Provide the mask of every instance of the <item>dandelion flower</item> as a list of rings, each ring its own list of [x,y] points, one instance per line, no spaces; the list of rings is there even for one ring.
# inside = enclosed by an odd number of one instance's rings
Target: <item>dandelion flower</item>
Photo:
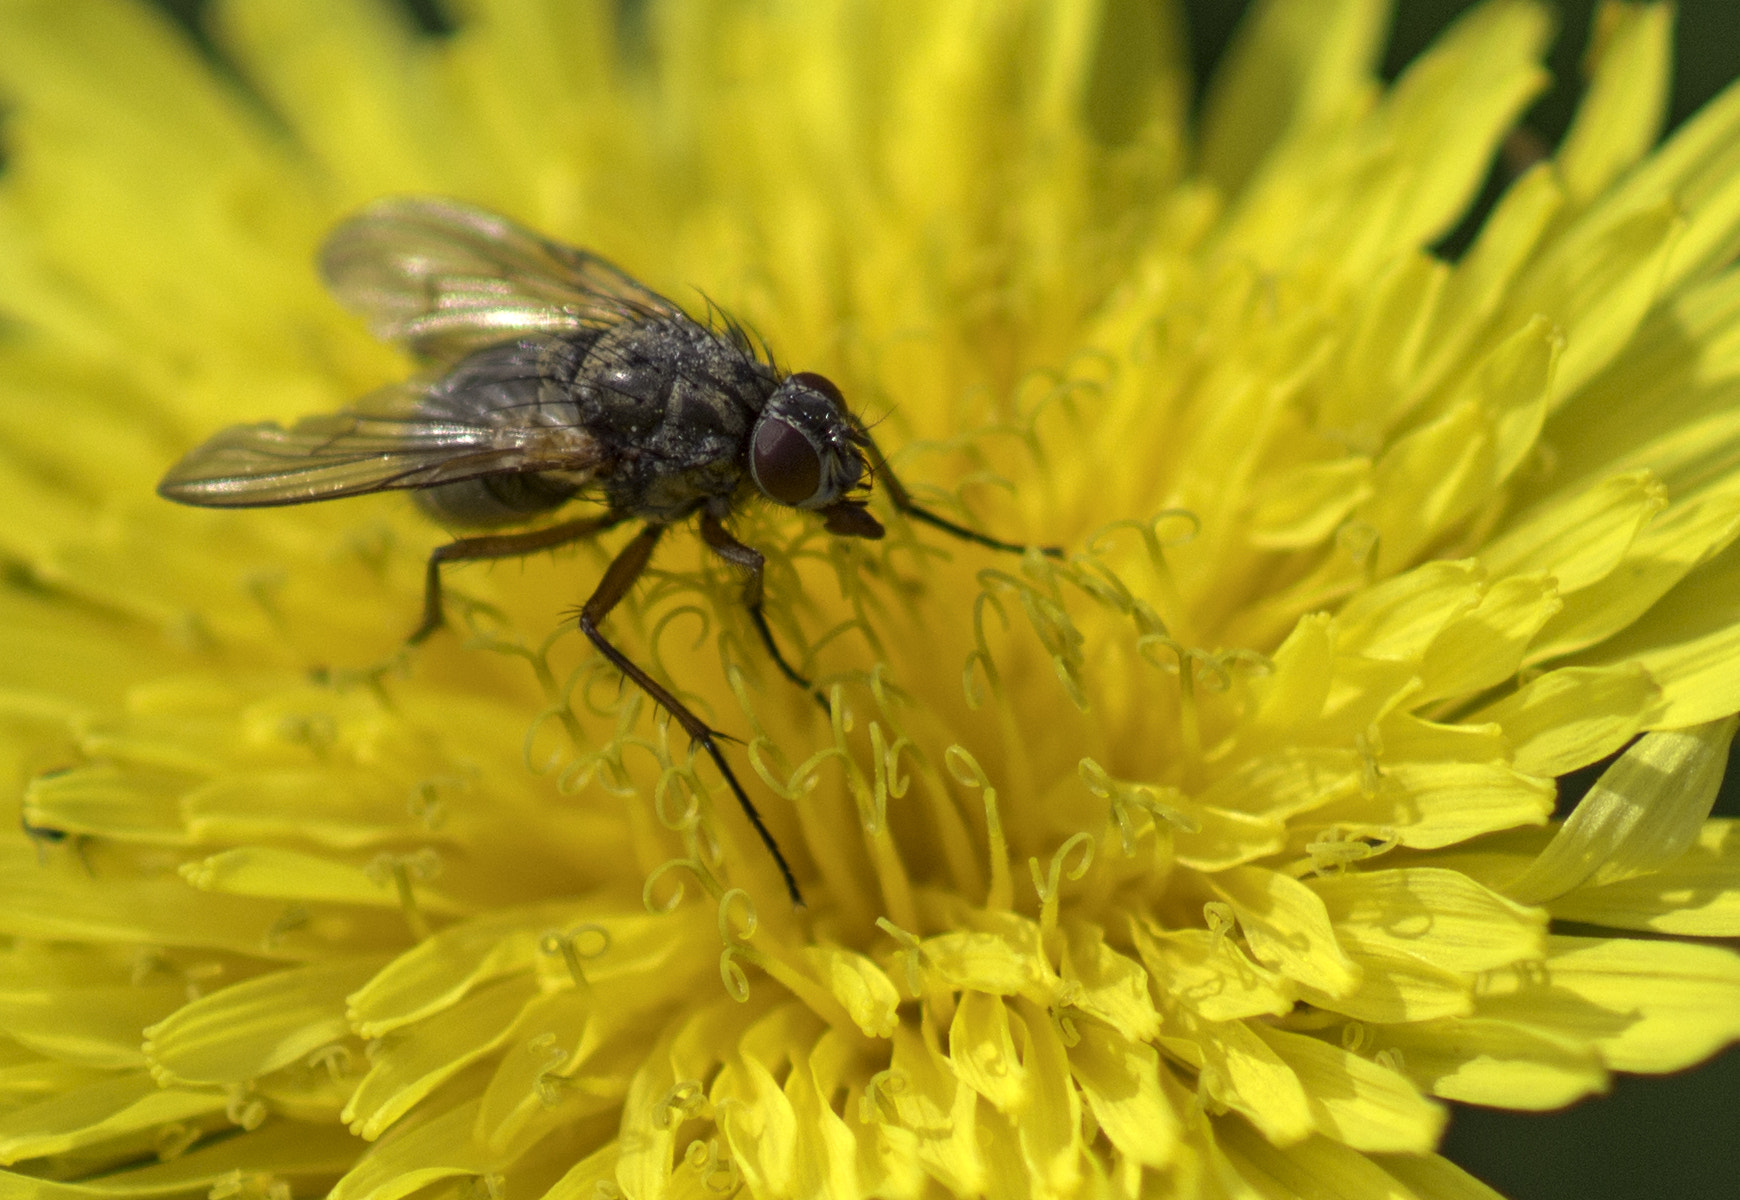
[[[1686,938],[1740,935],[1740,837],[1708,815],[1740,709],[1740,271],[1740,91],[1731,89],[1656,148],[1669,65],[1667,6],[1605,7],[1581,113],[1558,152],[1514,181],[1459,262],[1428,251],[1470,204],[1496,146],[1543,81],[1544,9],[1516,0],[1478,4],[1389,87],[1374,76],[1381,6],[1329,1],[1261,4],[1189,126],[1177,19],[1163,4],[649,4],[469,0],[453,37],[425,38],[365,0],[228,0],[212,10],[222,70],[126,0],[59,0],[0,9],[7,165],[0,179],[0,498],[5,504],[1,729],[22,827],[0,846],[0,1157],[8,1196],[514,1196],[853,1195],[1490,1196],[1435,1153],[1447,1100],[1543,1110],[1605,1088],[1611,1072],[1680,1069],[1740,1036],[1740,958]],[[884,543],[846,543],[790,510],[746,510],[736,532],[769,553],[770,622],[831,698],[826,716],[765,661],[728,569],[676,537],[611,630],[718,728],[796,869],[810,906],[797,912],[716,773],[564,621],[623,535],[567,555],[453,571],[456,629],[402,656],[434,530],[394,495],[243,514],[182,510],[151,494],[177,453],[226,424],[323,412],[413,369],[323,296],[309,262],[325,228],[389,193],[453,194],[609,256],[667,295],[716,300],[797,366],[835,377],[923,500],[971,525],[1069,552],[1002,556],[894,520]],[[1617,755],[1571,818],[1554,823],[1555,777]]]

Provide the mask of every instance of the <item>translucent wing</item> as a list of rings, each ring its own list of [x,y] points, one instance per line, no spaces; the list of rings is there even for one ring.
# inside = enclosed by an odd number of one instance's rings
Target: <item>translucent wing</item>
[[[557,334],[603,329],[626,322],[665,318],[687,319],[680,309],[596,255],[540,237],[501,216],[445,198],[399,197],[377,201],[337,227],[325,242],[319,258],[322,274],[333,294],[347,308],[365,318],[378,338],[400,342],[434,361],[452,361],[476,349],[524,334]]]
[[[229,427],[188,453],[159,483],[158,493],[177,502],[208,507],[255,507],[297,504],[390,489],[414,489],[502,472],[561,471],[584,477],[596,475],[604,461],[601,445],[562,413],[563,404],[478,410],[475,393],[446,393],[426,382],[410,381],[370,395],[356,406],[333,414],[306,418],[287,428],[270,423]]]

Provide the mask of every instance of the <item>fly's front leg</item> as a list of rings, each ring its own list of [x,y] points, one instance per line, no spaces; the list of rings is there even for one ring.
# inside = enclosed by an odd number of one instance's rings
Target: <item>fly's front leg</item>
[[[764,556],[753,548],[737,540],[711,510],[703,510],[701,518],[701,533],[706,544],[722,558],[748,572],[742,595],[743,602],[753,624],[770,655],[784,676],[799,687],[810,692],[825,713],[830,712],[829,702],[812,683],[788,663],[775,642],[763,610]]]
[[[463,538],[436,548],[430,555],[426,570],[425,603],[422,621],[406,641],[411,646],[424,641],[444,624],[444,613],[440,567],[449,562],[518,557],[555,548],[593,536],[621,522],[621,517],[607,513],[522,533]]]
[[[794,906],[803,907],[802,895],[789,864],[719,748],[719,739],[725,736],[710,728],[690,709],[607,640],[598,626],[622,599],[647,566],[665,526],[649,523],[614,559],[591,596],[580,609],[578,620],[579,628],[605,658],[673,716],[694,743],[699,744],[714,761],[751,824],[776,863]]]
[[[869,459],[873,476],[882,482],[894,507],[906,517],[929,524],[960,539],[1000,551],[1021,554],[1028,549],[1028,545],[1007,542],[967,528],[946,519],[917,504],[893,471],[866,429],[854,419],[853,423]],[[1039,551],[1049,557],[1062,558],[1065,554],[1059,546],[1041,546]]]

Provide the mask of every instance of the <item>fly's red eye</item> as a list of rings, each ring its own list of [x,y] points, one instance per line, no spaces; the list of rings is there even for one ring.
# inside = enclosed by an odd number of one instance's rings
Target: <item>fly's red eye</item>
[[[835,407],[844,411],[845,403],[843,395],[837,386],[830,380],[819,374],[808,372],[800,372],[790,376],[790,382],[799,384],[828,398]]]
[[[815,497],[821,482],[821,463],[818,453],[808,438],[786,421],[777,417],[766,417],[759,424],[754,437],[751,458],[751,470],[758,488],[773,500],[789,506],[798,506]]]

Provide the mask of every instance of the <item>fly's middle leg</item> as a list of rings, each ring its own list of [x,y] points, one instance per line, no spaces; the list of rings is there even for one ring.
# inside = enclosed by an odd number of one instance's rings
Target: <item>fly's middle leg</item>
[[[724,735],[710,728],[686,705],[605,638],[598,626],[624,597],[647,566],[665,526],[649,523],[614,559],[591,596],[579,610],[578,627],[604,657],[659,705],[668,711],[694,743],[702,747],[711,758],[779,870],[793,905],[801,908],[804,902],[794,875],[779,846],[718,746]]]

